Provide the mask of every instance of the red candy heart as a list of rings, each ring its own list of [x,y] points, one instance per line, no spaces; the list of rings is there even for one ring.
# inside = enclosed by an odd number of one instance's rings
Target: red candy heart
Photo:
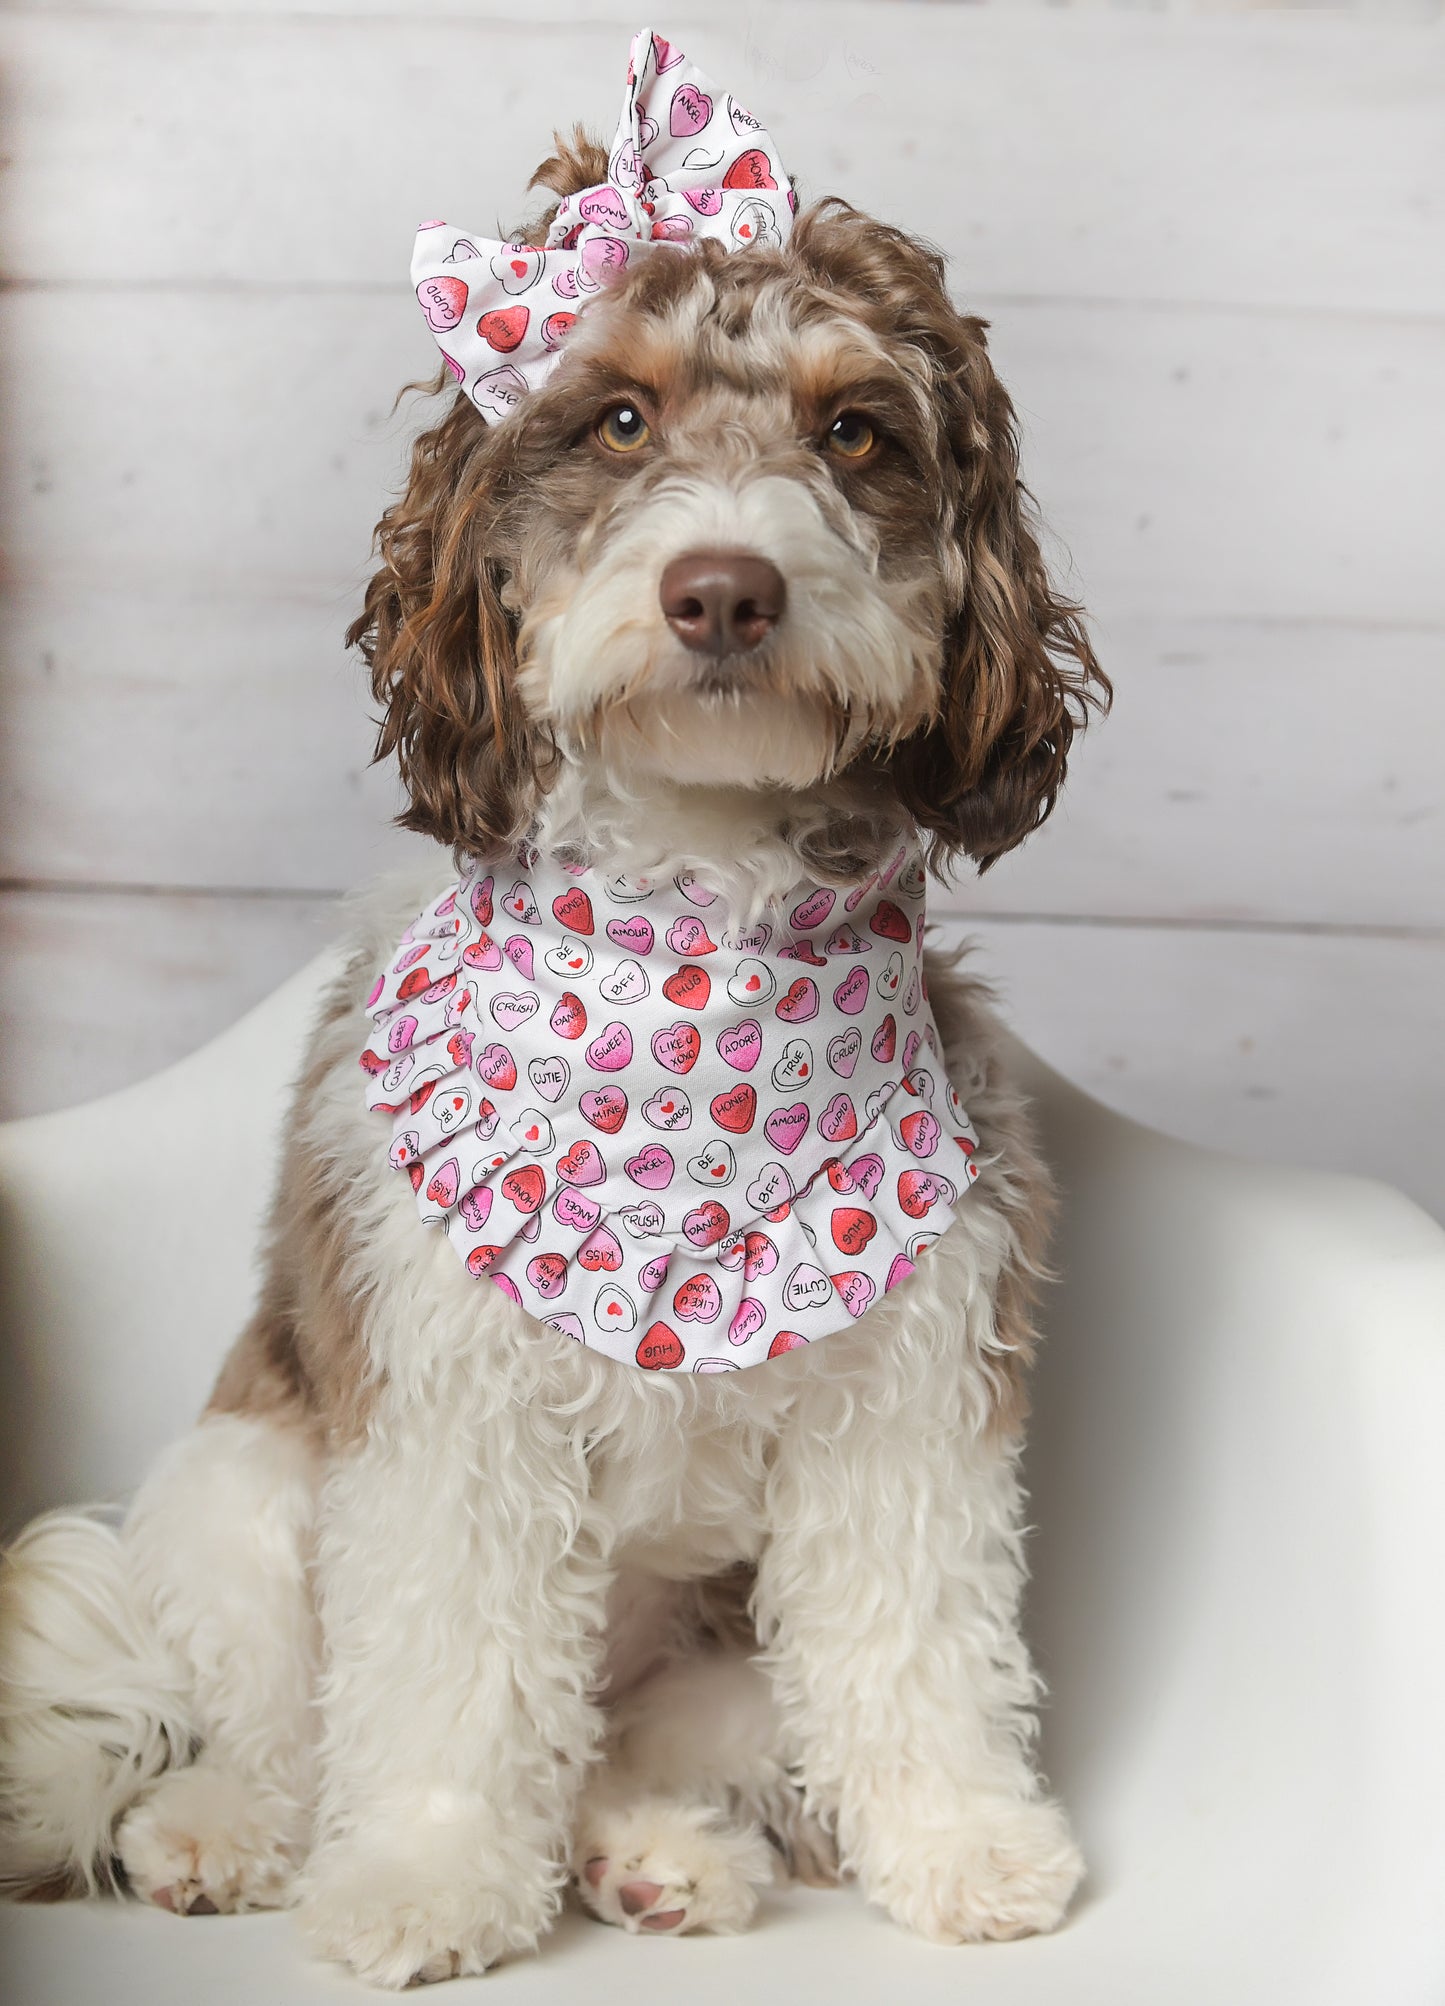
[[[809,978],[798,978],[775,1007],[776,1016],[786,1022],[796,1023],[809,1021],[819,1013],[819,994],[816,984]]]
[[[639,1366],[653,1370],[675,1368],[683,1362],[684,1347],[677,1335],[665,1323],[657,1322],[650,1327],[638,1345],[635,1356]]]
[[[602,1182],[606,1174],[605,1164],[595,1145],[589,1140],[583,1140],[574,1144],[571,1150],[557,1160],[557,1176],[569,1184],[586,1186]]]
[[[503,353],[510,353],[518,347],[525,335],[530,317],[529,309],[521,304],[502,309],[495,309],[482,315],[477,322],[477,332],[493,349]]]
[[[727,1210],[716,1200],[705,1200],[701,1205],[686,1214],[682,1222],[684,1235],[695,1246],[702,1250],[715,1244],[729,1234],[730,1220]]]
[[[841,1252],[855,1258],[864,1250],[877,1232],[877,1221],[870,1211],[854,1207],[837,1207],[832,1212],[830,1224],[832,1239]]]
[[[545,1195],[545,1177],[540,1167],[533,1165],[512,1170],[502,1181],[501,1190],[518,1211],[529,1216],[537,1210]]]
[[[663,983],[662,990],[667,999],[680,1007],[699,1010],[705,1007],[711,990],[711,981],[707,971],[694,965],[679,969]]]
[[[750,1084],[742,1083],[714,1097],[710,1105],[710,1111],[715,1122],[728,1133],[741,1134],[750,1130],[756,1114],[757,1102],[756,1092]]]
[[[587,894],[579,888],[574,888],[555,897],[552,903],[553,914],[567,930],[578,935],[591,936],[594,932],[594,916],[591,901]]]
[[[912,935],[912,928],[908,919],[895,903],[885,898],[880,901],[869,922],[870,930],[881,937],[902,943],[910,942]]]
[[[745,189],[775,189],[777,184],[770,170],[767,154],[760,148],[751,148],[740,155],[729,167],[723,179],[723,187],[730,190]]]
[[[565,1039],[574,1040],[582,1036],[587,1028],[587,1012],[581,1000],[574,992],[564,992],[555,1006],[549,1020],[550,1026],[555,1034]]]

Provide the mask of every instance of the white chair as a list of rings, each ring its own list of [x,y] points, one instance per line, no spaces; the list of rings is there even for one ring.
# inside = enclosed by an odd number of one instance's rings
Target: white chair
[[[568,2001],[581,1989],[648,2002],[888,2001],[1087,2006],[1438,2006],[1445,1997],[1445,1617],[1445,1233],[1394,1190],[1354,1178],[1259,1166],[1173,1142],[1108,1112],[1020,1051],[1067,1194],[1060,1286],[1049,1303],[1029,1461],[1035,1525],[1030,1631],[1054,1693],[1045,1728],[1045,1764],[1076,1818],[1092,1874],[1072,1921],[1054,1938],[947,1952],[911,1940],[849,1892],[780,1894],[742,1939],[643,1943],[575,1918],[535,1958],[487,1977],[488,1997]],[[126,1493],[156,1449],[189,1422],[248,1303],[280,1109],[327,963],[323,957],[214,1043],[151,1081],[91,1105],[0,1130],[5,1291],[0,1340],[0,1506],[9,1525],[45,1505]],[[338,1970],[305,1962],[285,1916],[180,1921],[138,1903],[12,1908],[0,1915],[0,1995],[12,2006],[281,2006],[361,1994]]]

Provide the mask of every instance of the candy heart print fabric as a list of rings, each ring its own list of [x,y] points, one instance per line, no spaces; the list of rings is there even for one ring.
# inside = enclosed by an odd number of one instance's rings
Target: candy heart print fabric
[[[667,41],[644,28],[632,43],[622,112],[610,152],[607,181],[562,199],[542,245],[497,240],[438,221],[420,226],[410,274],[419,304],[452,375],[489,421],[503,420],[554,367],[567,335],[587,301],[649,254],[682,250],[706,236],[738,249],[780,245],[791,228],[795,197],[770,137],[745,109]]]
[[[850,888],[801,882],[752,926],[731,924],[715,896],[691,878],[631,882],[524,850],[506,864],[479,865],[414,921],[371,992],[375,1033],[361,1056],[368,1108],[389,1118],[388,1161],[411,1181],[422,1221],[444,1231],[469,1272],[561,1332],[618,1360],[651,1370],[719,1371],[759,1363],[845,1327],[910,1275],[978,1174],[977,1137],[944,1072],[922,972],[925,871],[917,848],[902,844],[883,871]]]

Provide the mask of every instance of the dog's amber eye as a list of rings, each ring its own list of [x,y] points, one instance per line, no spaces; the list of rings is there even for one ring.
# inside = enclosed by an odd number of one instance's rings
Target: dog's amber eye
[[[635,452],[648,443],[651,435],[650,426],[637,408],[629,403],[623,403],[609,409],[599,421],[596,428],[596,435],[603,446],[612,452],[625,453]]]
[[[866,457],[874,448],[877,442],[877,434],[867,419],[857,412],[845,412],[836,419],[826,435],[826,444],[830,452],[840,457],[856,460]]]

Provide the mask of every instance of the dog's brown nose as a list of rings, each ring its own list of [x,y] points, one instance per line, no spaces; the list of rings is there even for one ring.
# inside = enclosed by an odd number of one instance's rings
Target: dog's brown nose
[[[763,558],[743,551],[705,550],[686,553],[672,560],[662,574],[659,593],[661,608],[668,623],[687,648],[719,658],[758,646],[775,627],[786,605],[786,583],[775,565]]]

